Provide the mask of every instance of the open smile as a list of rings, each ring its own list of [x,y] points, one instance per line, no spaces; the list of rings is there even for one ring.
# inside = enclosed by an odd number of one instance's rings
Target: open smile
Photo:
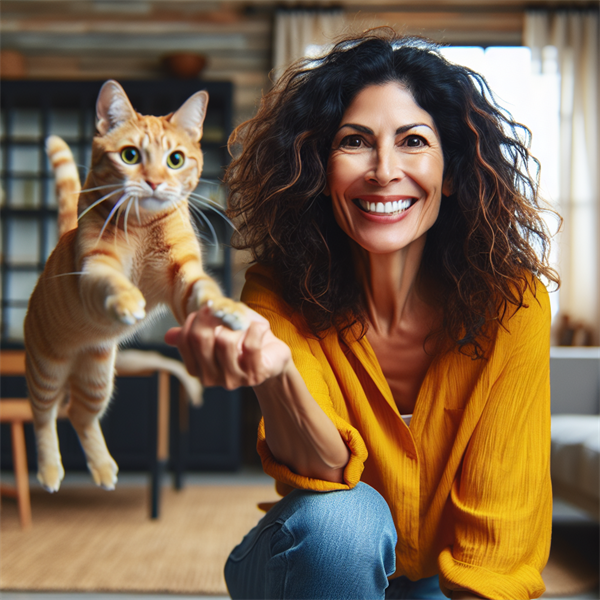
[[[372,201],[362,198],[353,199],[354,204],[360,208],[363,212],[378,215],[395,216],[401,214],[410,208],[417,200],[417,198],[408,198],[393,200],[386,198],[384,202],[378,200]]]

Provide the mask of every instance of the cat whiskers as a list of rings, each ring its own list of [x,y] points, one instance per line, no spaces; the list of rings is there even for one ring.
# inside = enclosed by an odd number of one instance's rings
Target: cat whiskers
[[[105,185],[99,186],[96,187],[83,189],[78,192],[70,192],[73,193],[86,193],[103,189],[107,189],[113,187],[119,187],[123,188],[123,184],[109,184]]]
[[[207,208],[211,210],[220,216],[233,230],[237,231],[236,227],[230,219],[224,214],[223,209],[219,204],[209,198],[207,198],[198,194],[192,192],[188,195],[191,201],[197,203],[200,207]]]
[[[123,190],[122,186],[121,189],[114,190],[108,194],[96,201],[82,212],[78,217],[78,221],[79,220],[95,207],[107,199],[114,194]]]
[[[133,204],[136,203],[136,208],[137,206],[137,198],[130,197],[125,210],[124,219],[124,230],[126,241],[129,245],[129,241],[127,227],[127,223],[129,215],[129,213]],[[139,212],[138,214],[138,221],[139,219]]]
[[[188,203],[188,207],[191,213],[198,216],[208,227],[210,229],[212,236],[212,245],[218,245],[218,239],[215,230],[207,216],[203,213],[201,209],[197,207],[190,203]]]
[[[105,221],[103,226],[101,230],[96,243],[99,243],[102,237],[105,230],[116,211],[129,199],[129,195],[124,194],[117,202],[113,207]],[[118,222],[118,216],[117,219]]]
[[[114,241],[115,249],[117,246],[118,236],[119,222],[120,216],[124,209],[123,203],[120,203],[120,204],[117,211],[116,212],[115,222],[114,235]],[[128,242],[127,236],[127,233],[125,232],[126,238]]]
[[[139,209],[139,198],[137,197],[135,197],[135,207],[138,224],[142,225],[141,224],[141,219]]]
[[[54,278],[67,276],[72,275],[84,275],[89,274],[83,271],[79,271],[81,272],[71,272],[58,274],[48,278]]]
[[[218,187],[222,186],[221,185],[221,183],[217,181],[212,181],[214,180],[207,179],[200,177],[199,180],[200,182],[212,185]]]

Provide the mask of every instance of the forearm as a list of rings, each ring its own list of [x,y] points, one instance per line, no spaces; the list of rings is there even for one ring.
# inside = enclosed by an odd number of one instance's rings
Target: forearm
[[[272,378],[254,388],[264,417],[266,440],[270,450],[277,461],[286,466],[295,473],[308,477],[339,483],[343,483],[343,471],[350,457],[350,452],[333,423],[310,394],[300,374],[291,360],[289,365],[281,375]]]

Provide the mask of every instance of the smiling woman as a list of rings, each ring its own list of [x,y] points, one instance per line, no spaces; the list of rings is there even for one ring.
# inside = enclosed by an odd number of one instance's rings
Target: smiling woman
[[[439,137],[433,118],[417,105],[409,92],[398,84],[393,82],[382,85],[367,87],[359,93],[344,114],[339,128],[334,138],[328,164],[328,176],[324,194],[331,197],[335,219],[345,233],[367,252],[378,254],[393,252],[418,241],[434,223],[438,216],[443,184],[443,156]]]
[[[230,213],[238,222],[237,246],[251,250],[256,264],[249,269],[242,298],[255,312],[247,332],[227,331],[200,312],[168,336],[206,385],[253,386],[263,413],[257,447],[265,469],[285,496],[231,553],[224,572],[232,598],[494,598],[512,600],[539,597],[545,589],[540,575],[549,552],[552,500],[549,473],[549,305],[546,289],[538,277],[558,281],[546,260],[548,238],[538,204],[536,180],[529,175],[530,155],[518,136],[520,127],[496,107],[481,75],[446,61],[434,45],[383,29],[341,40],[326,56],[293,64],[264,98],[256,117],[238,127],[230,143],[242,145],[225,178],[230,187]]]

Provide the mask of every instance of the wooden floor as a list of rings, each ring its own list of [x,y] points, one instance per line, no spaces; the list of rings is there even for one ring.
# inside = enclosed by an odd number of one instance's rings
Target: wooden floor
[[[0,600],[152,600],[172,600],[177,597],[183,597],[176,594],[161,594],[95,593],[91,592],[81,593],[18,592],[0,591]],[[202,484],[207,485],[247,484],[272,482],[272,480],[261,472],[252,470],[229,474],[218,473],[212,474],[192,474],[187,477],[186,483],[190,485]],[[554,508],[554,521],[557,526],[579,528],[589,526],[593,532],[597,531],[597,525],[581,512],[567,504],[560,501],[555,501]],[[120,483],[137,484],[142,484],[147,481],[147,474],[123,474],[120,478]],[[554,600],[587,600],[598,599],[600,595],[598,589],[578,595],[558,598]],[[81,485],[81,481],[86,481],[90,477],[85,473],[69,473],[63,485]],[[185,598],[204,600],[225,600],[227,596],[186,595]],[[7,479],[6,473],[1,478]]]

